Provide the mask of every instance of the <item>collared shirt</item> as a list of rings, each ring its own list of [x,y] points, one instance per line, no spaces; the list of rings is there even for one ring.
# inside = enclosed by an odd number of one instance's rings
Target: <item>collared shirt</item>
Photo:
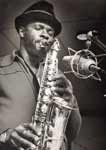
[[[24,53],[24,59],[22,55],[21,56],[19,51],[13,51],[13,58],[14,60],[17,56],[20,61],[21,58],[21,62],[26,64],[31,71],[31,73],[32,71],[34,75],[35,74],[39,84],[40,86],[41,82],[41,81],[43,73],[44,66],[45,62],[43,61],[44,62],[40,62],[38,69],[37,67],[33,67],[27,60],[27,55],[28,54]],[[56,59],[55,71],[58,72],[58,59]]]
[[[44,62],[41,62],[38,68],[34,67],[27,61],[26,56],[24,58],[21,56],[19,51],[13,51],[13,55],[12,53],[13,59],[17,58],[24,64],[26,64],[24,66],[28,65],[27,66],[33,74],[35,74],[39,84],[41,83],[42,73],[43,75]],[[26,54],[25,53],[25,55],[26,55]]]

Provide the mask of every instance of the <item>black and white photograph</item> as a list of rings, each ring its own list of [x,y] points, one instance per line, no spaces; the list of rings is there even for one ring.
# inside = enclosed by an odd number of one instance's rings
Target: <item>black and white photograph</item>
[[[0,0],[0,150],[106,150],[106,1],[104,0],[9,0]]]

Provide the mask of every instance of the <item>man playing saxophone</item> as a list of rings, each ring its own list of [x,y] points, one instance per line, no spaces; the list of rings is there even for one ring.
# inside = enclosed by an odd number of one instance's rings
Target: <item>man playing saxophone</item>
[[[10,55],[3,57],[0,63],[0,142],[0,150],[26,150],[35,149],[39,142],[39,138],[41,133],[34,127],[33,123],[31,123],[33,114],[35,110],[37,97],[42,76],[45,58],[47,53],[50,49],[55,39],[61,31],[62,28],[60,23],[55,16],[54,12],[53,5],[46,1],[42,0],[35,3],[25,10],[20,16],[16,17],[15,22],[15,26],[20,38],[20,46],[19,50],[13,51],[12,55]],[[70,99],[74,99],[75,109],[73,109],[70,115],[69,119],[66,133],[68,138],[68,148],[71,150],[71,144],[74,139],[78,135],[81,123],[81,118],[76,99],[73,94],[72,86],[70,82],[60,70],[53,78],[49,80],[49,84],[52,86],[52,90],[56,95],[56,96],[61,98],[70,103]],[[67,149],[67,145],[65,145],[63,149]],[[67,134],[69,132],[71,134]]]

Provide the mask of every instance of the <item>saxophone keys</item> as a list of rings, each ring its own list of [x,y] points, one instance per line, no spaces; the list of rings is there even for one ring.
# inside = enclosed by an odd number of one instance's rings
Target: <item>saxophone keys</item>
[[[41,111],[42,113],[46,113],[48,110],[48,104],[43,104],[41,107]]]
[[[45,89],[45,95],[51,95],[51,89],[49,87]]]

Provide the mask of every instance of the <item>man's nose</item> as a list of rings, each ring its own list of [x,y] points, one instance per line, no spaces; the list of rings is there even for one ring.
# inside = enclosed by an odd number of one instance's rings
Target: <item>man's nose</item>
[[[41,37],[47,40],[50,38],[45,34],[42,34]]]
[[[49,38],[49,36],[46,30],[44,29],[41,34],[40,36],[45,39],[48,40]]]

